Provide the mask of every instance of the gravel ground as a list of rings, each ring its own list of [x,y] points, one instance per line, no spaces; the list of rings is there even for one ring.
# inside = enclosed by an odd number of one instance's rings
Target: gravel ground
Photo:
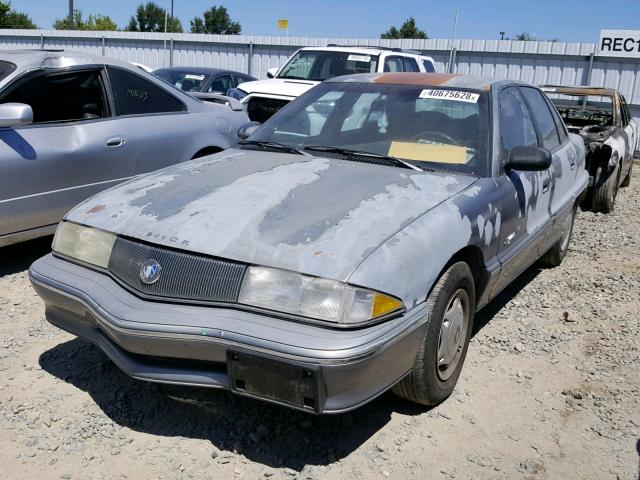
[[[450,399],[435,409],[418,408],[387,394],[355,412],[338,416],[316,417],[222,392],[152,385],[128,379],[96,348],[50,326],[43,318],[43,306],[28,283],[27,268],[32,261],[47,252],[50,238],[0,250],[0,462],[5,478],[122,479],[258,478],[291,479],[425,478],[432,479],[639,479],[640,431],[640,220],[640,182],[637,178],[618,198],[617,210],[612,216],[580,212],[570,252],[561,267],[550,270],[530,269],[476,318],[476,329],[458,387]]]

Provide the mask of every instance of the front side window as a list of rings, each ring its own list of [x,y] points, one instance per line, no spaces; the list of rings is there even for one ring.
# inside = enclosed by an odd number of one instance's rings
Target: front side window
[[[560,144],[560,140],[554,119],[548,105],[542,96],[541,92],[534,88],[522,87],[521,90],[530,108],[536,125],[541,136],[543,147],[551,151],[557,148]]]
[[[288,63],[286,64],[278,75],[278,78],[301,79],[305,80],[322,81],[338,76],[362,73],[371,73],[376,71],[377,65],[378,57],[374,55],[351,53],[347,52],[304,50],[296,53]]]
[[[108,104],[101,69],[48,74],[40,73],[11,87],[0,99],[0,103],[23,103],[31,106],[33,113],[33,123],[38,124],[42,123],[65,122],[97,119],[109,116]]]
[[[499,113],[501,148],[501,155],[503,162],[507,159],[510,150],[517,146],[538,146],[538,142],[534,126],[528,110],[520,93],[515,87],[508,87],[500,92],[499,99]]]
[[[111,86],[113,90],[118,115],[130,115],[153,114],[181,112],[186,111],[184,104],[175,97],[160,87],[152,83],[138,75],[121,69],[108,67],[108,69]]]
[[[311,152],[317,146],[352,150],[403,159],[422,167],[485,176],[489,170],[487,166],[489,138],[488,131],[488,93],[469,90],[419,87],[421,86],[346,82],[325,82],[306,93],[274,115],[252,136],[251,140],[276,142],[301,149],[309,147]]]

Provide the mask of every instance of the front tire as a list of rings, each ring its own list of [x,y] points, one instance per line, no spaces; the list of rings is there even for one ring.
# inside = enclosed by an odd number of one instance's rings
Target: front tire
[[[464,262],[456,262],[447,269],[438,280],[427,300],[427,308],[429,319],[425,336],[418,350],[412,371],[406,377],[393,387],[393,392],[404,399],[424,405],[434,406],[440,403],[450,396],[458,380],[467,351],[472,329],[475,310],[475,283],[469,266]]]

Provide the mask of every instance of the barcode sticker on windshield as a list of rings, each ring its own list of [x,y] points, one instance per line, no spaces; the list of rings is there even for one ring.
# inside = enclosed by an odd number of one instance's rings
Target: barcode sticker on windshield
[[[470,103],[477,103],[480,94],[463,91],[436,89],[423,89],[418,98],[425,99],[437,99],[458,101]]]
[[[370,62],[371,58],[370,56],[366,55],[349,54],[347,61],[362,62]]]

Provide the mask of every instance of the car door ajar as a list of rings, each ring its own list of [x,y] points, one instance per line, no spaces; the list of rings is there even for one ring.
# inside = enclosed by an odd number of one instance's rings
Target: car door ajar
[[[0,103],[15,102],[24,103],[32,106],[34,121],[29,125],[0,129],[0,236],[57,224],[69,209],[94,194],[132,176],[134,167],[123,151],[122,130],[112,116],[102,68],[83,68],[69,71],[39,71],[17,79],[0,93]]]
[[[501,172],[495,180],[502,200],[502,205],[498,206],[501,213],[501,223],[498,241],[498,258],[501,264],[501,273],[492,290],[492,297],[500,291],[539,257],[546,229],[550,222],[551,176],[549,170],[539,171],[506,171],[501,166]],[[517,146],[538,146],[538,136],[530,113],[522,96],[517,87],[510,86],[501,90],[498,95],[498,126],[500,138],[500,154],[502,166],[506,162],[510,150]]]

